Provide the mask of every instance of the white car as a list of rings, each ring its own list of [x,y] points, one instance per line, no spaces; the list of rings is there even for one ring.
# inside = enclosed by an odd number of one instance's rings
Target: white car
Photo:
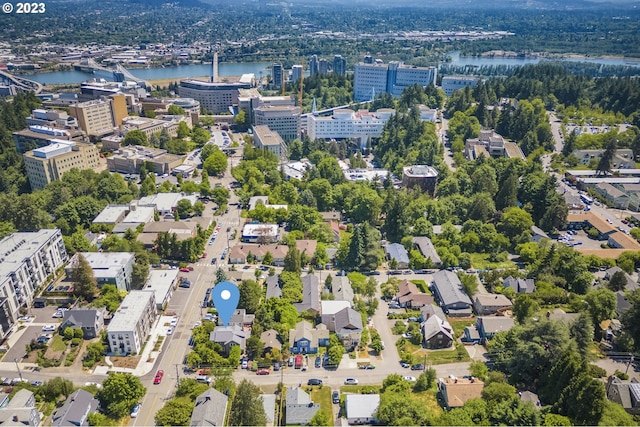
[[[197,321],[192,328],[193,329],[199,326],[201,326],[201,321]]]
[[[167,335],[171,335],[173,331],[173,327],[169,327],[167,330]]]
[[[410,382],[415,382],[417,381],[415,377],[411,376],[404,376],[403,379]]]
[[[51,332],[56,330],[56,327],[53,325],[46,325],[42,327],[42,331],[45,332]]]
[[[178,320],[177,316],[176,318],[175,316],[170,322],[170,326],[174,327],[177,326]]]
[[[140,404],[136,404],[133,408],[130,415],[131,418],[136,418],[138,415],[141,408],[141,406]]]
[[[64,315],[62,311],[56,311],[52,316],[52,318],[62,318]]]
[[[344,380],[344,384],[347,385],[358,385],[358,380],[354,378],[347,378]]]

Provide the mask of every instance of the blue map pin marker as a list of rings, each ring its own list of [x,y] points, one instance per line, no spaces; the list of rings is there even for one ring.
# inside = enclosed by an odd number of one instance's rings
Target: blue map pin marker
[[[212,291],[212,298],[214,305],[218,312],[220,319],[225,327],[228,325],[231,318],[238,305],[240,294],[238,288],[232,283],[228,281],[217,283]]]

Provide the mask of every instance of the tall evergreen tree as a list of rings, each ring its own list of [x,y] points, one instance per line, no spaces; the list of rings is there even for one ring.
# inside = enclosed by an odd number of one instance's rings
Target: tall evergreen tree
[[[239,385],[237,389],[232,402],[229,423],[232,426],[265,426],[267,421],[262,401],[260,388],[247,380],[243,380]]]
[[[71,270],[71,279],[74,283],[74,295],[85,300],[91,301],[97,293],[97,282],[90,264],[82,254],[78,253],[77,256],[77,263]]]

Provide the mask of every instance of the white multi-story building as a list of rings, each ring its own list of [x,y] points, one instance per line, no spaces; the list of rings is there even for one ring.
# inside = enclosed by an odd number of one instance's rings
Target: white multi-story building
[[[32,303],[34,295],[38,288],[46,284],[47,278],[66,262],[68,258],[60,230],[56,229],[44,229],[36,232],[20,232],[14,233],[0,240],[0,337],[4,337],[19,315],[18,311],[20,307],[27,307]]]
[[[270,130],[278,133],[283,140],[290,141],[300,137],[301,131],[301,111],[299,106],[281,105],[268,106],[264,105],[258,107],[253,110],[254,116],[254,124],[257,126],[268,126]]]
[[[135,257],[133,253],[123,252],[84,252],[80,253],[90,265],[99,287],[105,284],[115,284],[118,290],[129,291],[131,287],[133,268]],[[78,253],[71,258],[66,269],[68,275],[78,262]]]
[[[400,96],[404,89],[415,84],[422,86],[432,85],[436,82],[437,70],[435,67],[418,67],[405,65],[401,62],[393,61],[386,64],[381,62],[377,62],[373,64],[360,63],[355,65],[354,88],[354,100],[359,101],[367,101],[372,99],[377,95],[381,93],[389,93],[396,97]]]
[[[452,96],[453,92],[459,89],[463,89],[466,87],[475,87],[479,80],[477,77],[465,76],[447,76],[442,78],[442,88],[447,96]]]
[[[246,89],[250,88],[250,84],[237,82],[232,83],[207,82],[196,80],[185,80],[180,82],[178,90],[180,97],[187,98],[191,98],[197,101],[207,110],[216,114],[229,111],[229,108],[238,102],[239,89]]]
[[[287,148],[281,136],[276,132],[271,130],[268,126],[263,125],[261,126],[253,126],[253,139],[255,147],[272,151],[279,158],[287,158]]]
[[[392,109],[381,109],[375,112],[370,112],[366,110],[361,110],[357,112],[349,109],[334,110],[332,117],[323,117],[316,115],[308,115],[307,120],[307,131],[310,139],[354,139],[359,140],[359,144],[361,148],[366,147],[368,138],[379,138],[382,134],[384,126],[394,112],[396,111]]]
[[[133,290],[124,299],[112,319],[107,328],[107,336],[111,352],[115,353],[124,354],[139,353],[155,321],[157,314],[155,296],[154,290]]]

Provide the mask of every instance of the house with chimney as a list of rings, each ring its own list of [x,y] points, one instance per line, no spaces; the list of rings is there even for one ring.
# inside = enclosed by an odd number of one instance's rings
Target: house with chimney
[[[89,426],[88,415],[97,411],[100,402],[90,393],[82,389],[78,389],[70,395],[68,397],[63,405],[52,415],[52,427],[59,427],[76,426],[80,427]]]
[[[190,426],[225,426],[225,416],[227,411],[228,397],[222,393],[213,388],[209,388],[196,398],[195,405],[191,417]]]

